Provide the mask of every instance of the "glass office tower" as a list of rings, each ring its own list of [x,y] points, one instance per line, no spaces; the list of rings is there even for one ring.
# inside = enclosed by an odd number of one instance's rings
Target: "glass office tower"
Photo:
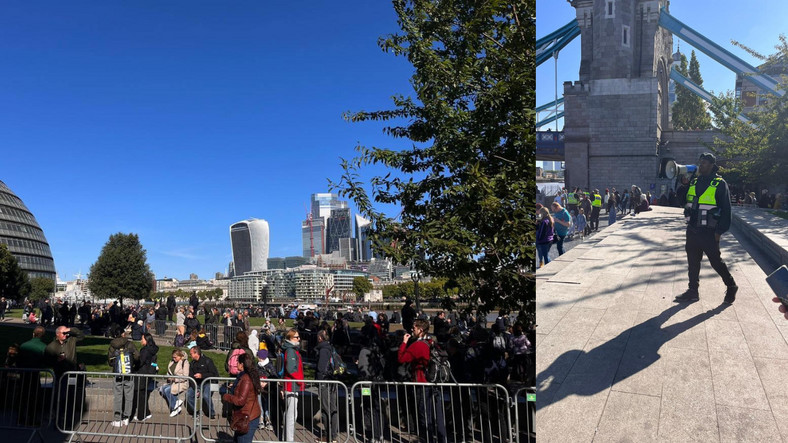
[[[230,230],[234,269],[234,275],[239,276],[251,271],[262,271],[267,270],[267,262],[269,254],[269,226],[267,220],[251,218],[253,219],[244,220],[231,225]]]

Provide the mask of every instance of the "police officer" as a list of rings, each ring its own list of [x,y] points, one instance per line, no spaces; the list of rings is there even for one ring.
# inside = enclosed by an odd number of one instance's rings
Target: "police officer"
[[[567,194],[567,210],[571,213],[577,214],[577,212],[579,201],[578,197],[576,193],[578,191],[577,187]]]
[[[602,205],[602,198],[600,194],[598,189],[594,189],[591,203],[592,209],[590,219],[590,223],[592,231],[597,231],[599,223],[599,218]]]
[[[688,224],[687,228],[685,249],[687,254],[689,283],[687,291],[674,299],[678,302],[689,302],[698,300],[699,275],[702,256],[706,254],[712,267],[722,278],[727,288],[724,302],[729,304],[734,302],[738,287],[721,257],[719,246],[721,235],[730,229],[731,219],[731,210],[729,192],[727,184],[717,173],[716,159],[714,155],[708,152],[701,155],[699,159],[698,170],[699,175],[691,179],[686,197],[685,216]]]

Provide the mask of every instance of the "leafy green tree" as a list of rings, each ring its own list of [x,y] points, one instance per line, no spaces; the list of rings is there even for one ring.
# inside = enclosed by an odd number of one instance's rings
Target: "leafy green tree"
[[[780,96],[769,94],[760,100],[760,104],[755,110],[748,112],[747,117],[750,121],[746,123],[739,120],[738,116],[741,111],[741,104],[730,91],[726,94],[720,94],[713,108],[715,125],[724,136],[715,139],[714,150],[723,160],[725,178],[732,182],[739,182],[745,185],[769,185],[785,183],[785,170],[788,165],[788,125],[788,94]],[[788,60],[788,41],[781,34],[776,53],[766,56],[740,45],[754,56],[764,61],[760,69],[767,72],[773,67],[784,68]],[[781,81],[779,88],[784,91],[788,90],[788,80],[783,76],[777,77]]]
[[[146,253],[141,244],[137,234],[128,234],[118,233],[111,235],[108,241],[104,246],[98,259],[90,268],[89,281],[89,288],[94,295],[100,298],[118,298],[122,307],[124,297],[139,300],[149,296],[153,286],[153,275],[147,263]]]
[[[30,285],[27,273],[19,266],[18,261],[10,252],[5,244],[0,244],[0,296],[19,301],[28,295],[30,290]]]
[[[470,276],[474,287],[461,297],[484,312],[499,307],[523,309],[533,300],[534,229],[530,217],[535,201],[534,144],[534,0],[510,1],[446,0],[393,0],[402,33],[379,39],[382,50],[406,57],[415,69],[411,81],[416,97],[393,97],[394,109],[380,111],[347,113],[345,117],[349,122],[386,121],[384,132],[395,138],[410,140],[408,149],[357,146],[358,157],[342,161],[343,172],[340,182],[330,184],[343,196],[351,198],[363,216],[372,221],[370,236],[374,249],[401,264],[413,263],[420,274],[454,281]],[[371,191],[366,190],[361,170],[373,164],[383,165],[389,172],[370,179]],[[397,205],[400,210],[396,218],[389,217],[372,203]]]
[[[705,102],[699,97],[691,92],[686,88],[678,84],[676,86],[676,101],[673,105],[672,110],[672,120],[674,128],[681,129],[710,129],[712,126],[711,117],[707,110]],[[703,80],[700,71],[699,64],[694,49],[691,53],[691,58],[688,67],[686,55],[681,54],[680,66],[676,69],[683,75],[689,78],[698,86],[702,86]]]
[[[353,291],[357,296],[358,298],[362,298],[364,294],[369,293],[373,288],[372,284],[366,277],[358,276],[353,279]]]
[[[31,279],[30,284],[31,290],[29,296],[30,300],[36,300],[48,298],[55,290],[55,282],[51,279],[44,277],[38,277]]]

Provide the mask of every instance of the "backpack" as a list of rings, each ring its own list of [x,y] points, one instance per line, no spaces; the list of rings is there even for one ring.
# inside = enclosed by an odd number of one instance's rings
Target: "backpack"
[[[183,347],[186,343],[186,339],[184,335],[179,334],[175,336],[174,342],[174,346],[177,347]]]
[[[231,351],[228,361],[228,373],[236,377],[240,372],[238,365],[239,359],[245,355],[245,349],[235,349]]]
[[[132,370],[133,357],[131,352],[129,350],[129,345],[127,344],[124,348],[120,349],[115,349],[111,360],[111,364],[113,372],[119,374],[131,374]]]
[[[336,350],[332,345],[331,350],[331,357],[329,363],[329,372],[336,376],[340,376],[346,373],[347,367],[340,355],[336,351]]]
[[[370,381],[383,381],[384,379],[383,375],[385,368],[385,361],[383,356],[377,346],[373,346],[369,348],[370,352],[368,359],[368,363],[367,376]]]
[[[433,340],[428,340],[430,352],[430,357],[425,376],[428,382],[433,383],[446,383],[451,381],[455,382],[452,374],[447,352],[442,348]]]
[[[275,373],[277,378],[281,379],[284,378],[285,373],[286,351],[282,350],[277,354],[276,367]]]

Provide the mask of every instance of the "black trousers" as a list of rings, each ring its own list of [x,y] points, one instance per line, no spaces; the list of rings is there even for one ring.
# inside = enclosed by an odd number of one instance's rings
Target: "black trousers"
[[[599,223],[599,219],[601,207],[593,207],[591,212],[590,221],[591,229],[594,230],[598,230]]]
[[[699,275],[701,263],[704,254],[707,256],[712,267],[722,278],[726,286],[734,286],[735,282],[721,256],[719,245],[715,237],[714,229],[706,228],[700,228],[698,229],[687,229],[686,236],[685,250],[687,255],[688,267],[689,289],[697,292],[699,285]]]

